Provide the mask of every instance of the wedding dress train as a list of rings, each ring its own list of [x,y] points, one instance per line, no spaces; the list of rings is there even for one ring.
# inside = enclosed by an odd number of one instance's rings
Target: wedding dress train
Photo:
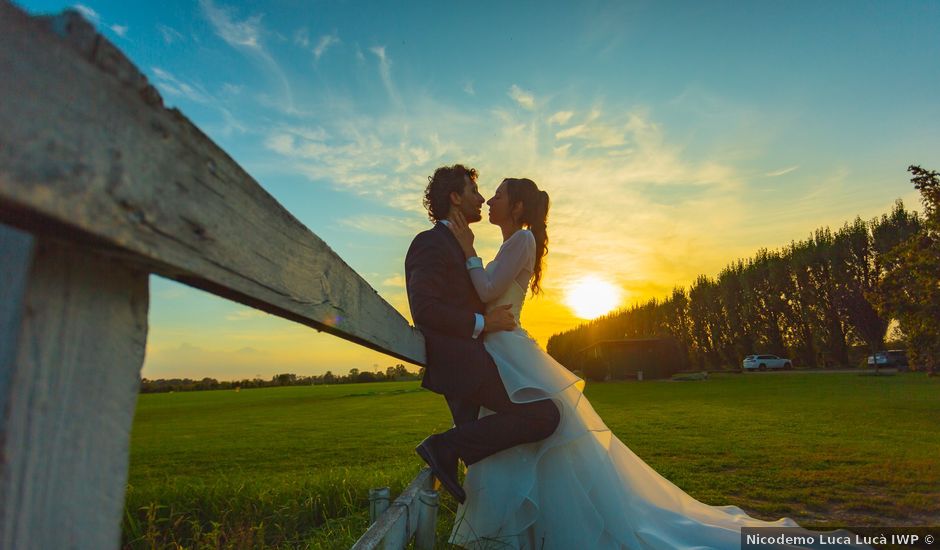
[[[485,346],[495,362],[510,398],[516,403],[551,398],[561,411],[561,421],[553,435],[542,441],[510,448],[469,466],[465,479],[466,502],[458,507],[450,542],[466,548],[568,549],[739,549],[741,527],[799,527],[793,519],[765,521],[750,517],[737,506],[713,506],[697,501],[651,468],[609,431],[583,394],[584,382],[550,356],[520,327],[513,331],[486,334]],[[474,285],[489,285],[488,290],[507,288],[499,297],[488,301],[488,308],[510,303],[518,321],[527,290],[513,276],[507,284],[499,266],[520,265],[516,254],[531,256],[532,245],[523,246],[513,239],[533,239],[528,231],[520,231],[505,242],[495,260],[474,277]]]

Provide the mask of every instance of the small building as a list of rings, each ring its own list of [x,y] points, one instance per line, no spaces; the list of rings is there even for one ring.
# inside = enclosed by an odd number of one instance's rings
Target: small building
[[[593,380],[637,379],[642,370],[642,379],[668,379],[674,374],[689,368],[688,357],[675,338],[642,338],[638,339],[608,340],[597,342],[579,351],[580,367],[586,378]]]

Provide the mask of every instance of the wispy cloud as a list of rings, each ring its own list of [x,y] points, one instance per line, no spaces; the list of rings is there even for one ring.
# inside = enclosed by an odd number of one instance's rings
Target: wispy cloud
[[[554,155],[558,156],[562,156],[567,155],[571,147],[572,143],[566,143],[566,144],[553,148]]]
[[[465,82],[463,87],[463,91],[469,95],[475,95],[474,82],[471,80],[469,80]]]
[[[230,321],[244,321],[253,319],[262,318],[269,315],[265,312],[255,309],[249,309],[241,309],[225,316],[225,320]]]
[[[101,19],[100,15],[93,9],[89,7],[82,4],[75,4],[71,7],[77,11],[90,22],[94,24],[96,27],[100,25]]]
[[[531,110],[535,109],[535,97],[531,92],[524,90],[514,83],[510,88],[508,94],[517,104],[526,109]]]
[[[151,67],[154,84],[165,96],[178,98],[207,106],[219,112],[223,124],[213,129],[222,135],[230,135],[235,132],[244,133],[247,129],[232,113],[225,105],[223,101],[209,93],[203,86],[197,83],[189,83],[165,70],[158,67]],[[222,89],[224,93],[231,93],[232,88],[230,84],[225,84]]]
[[[480,123],[476,117],[427,98],[412,96],[406,112],[394,111],[378,117],[366,116],[355,112],[353,106],[337,105],[330,109],[330,116],[321,118],[316,126],[282,125],[270,130],[265,140],[266,149],[279,154],[281,166],[292,173],[305,175],[312,182],[359,195],[410,213],[421,224],[424,214],[421,205],[421,193],[435,167],[460,161],[469,162],[471,157],[458,143],[466,140],[461,128],[474,127]]]
[[[260,40],[262,15],[255,15],[240,21],[234,20],[227,10],[218,7],[210,0],[201,0],[200,4],[204,13],[214,28],[218,36],[232,46],[248,48],[263,51]]]
[[[596,104],[590,111],[556,101],[549,117],[534,119],[527,109],[507,109],[497,97],[491,105],[468,110],[421,94],[409,94],[407,109],[365,116],[354,104],[332,109],[314,125],[273,128],[266,137],[266,148],[277,155],[284,170],[305,175],[315,185],[324,185],[400,211],[402,215],[349,217],[340,223],[359,231],[396,238],[412,235],[429,225],[420,198],[428,177],[436,167],[461,161],[481,170],[480,188],[487,196],[504,176],[531,177],[553,197],[550,219],[553,246],[544,283],[552,301],[559,298],[566,285],[585,274],[603,273],[633,296],[666,295],[674,285],[701,273],[714,273],[738,253],[726,244],[739,243],[742,214],[750,203],[734,158],[715,155],[698,160],[684,149],[684,136],[670,136],[662,124],[641,106]],[[475,225],[479,252],[492,258],[500,242],[499,232],[484,224]],[[513,98],[519,106],[538,108],[539,100],[520,87]],[[526,321],[537,334],[540,326],[560,323],[557,317]],[[388,58],[385,49],[369,50],[380,61]]]
[[[399,274],[397,274],[383,280],[381,283],[381,286],[397,288],[405,288],[405,280],[403,276]]]
[[[369,49],[376,57],[378,61],[378,68],[381,79],[389,97],[396,106],[401,106],[401,100],[392,80],[391,73],[391,62],[386,52],[385,46],[375,46]]]
[[[798,169],[800,165],[796,165],[775,171],[772,171],[765,174],[766,177],[776,177],[784,175],[792,172]]]
[[[212,0],[199,0],[203,13],[209,21],[218,36],[231,46],[244,51],[256,59],[277,83],[281,89],[281,98],[277,101],[265,101],[268,105],[278,108],[290,114],[302,114],[295,106],[292,89],[284,72],[276,61],[264,47],[262,41],[262,36],[264,32],[262,25],[263,16],[259,14],[240,20],[234,18],[228,10],[216,6]]]
[[[560,131],[555,134],[555,139],[564,139],[576,137],[581,135],[585,133],[588,127],[586,124],[580,124]]]
[[[314,56],[317,61],[323,56],[330,47],[340,42],[338,35],[335,32],[333,33],[321,36],[316,46],[313,50]]]
[[[110,28],[115,34],[123,38],[125,38],[127,34],[128,30],[128,26],[115,24],[111,24]]]
[[[503,176],[529,176],[552,195],[551,221],[553,245],[546,288],[559,294],[567,283],[586,273],[604,273],[634,294],[667,293],[675,282],[712,268],[715,246],[732,238],[745,200],[741,192],[741,178],[731,164],[718,159],[695,161],[688,159],[680,145],[671,143],[663,127],[641,109],[597,108],[586,114],[571,132],[562,133],[538,124],[522,113],[496,110],[470,113],[428,100],[409,107],[412,117],[389,115],[377,118],[338,113],[323,131],[281,128],[270,133],[266,147],[284,157],[291,171],[302,173],[315,182],[369,198],[402,211],[407,216],[358,216],[343,220],[343,225],[378,235],[408,236],[428,226],[420,200],[427,178],[436,166],[462,161],[482,170],[481,187],[486,196]],[[491,256],[499,245],[499,233],[482,224],[478,228],[478,250]],[[574,120],[574,115],[558,117]]]
[[[364,233],[379,235],[396,236],[411,236],[428,228],[428,220],[413,215],[406,217],[401,216],[371,215],[359,215],[346,218],[341,222],[343,225]],[[391,284],[387,278],[382,284]]]
[[[160,33],[165,43],[168,45],[172,44],[176,42],[183,41],[184,38],[182,34],[176,30],[168,26],[162,24],[158,24],[157,27],[158,32]]]
[[[171,96],[184,98],[190,101],[203,104],[208,104],[211,100],[209,95],[201,86],[190,84],[179,79],[167,71],[158,67],[152,67],[152,72],[155,78],[155,86],[163,93]]]
[[[115,23],[107,23],[97,11],[87,5],[81,4],[75,4],[70,7],[77,11],[98,29],[105,28],[122,38],[126,38],[129,26]]]
[[[565,125],[571,118],[575,114],[571,111],[558,111],[546,120],[551,124]]]
[[[221,90],[223,94],[232,96],[241,94],[242,90],[244,89],[244,85],[238,85],[231,83],[223,83]]]
[[[309,33],[306,28],[302,28],[295,31],[293,39],[294,39],[294,43],[302,48],[308,48],[310,44]]]

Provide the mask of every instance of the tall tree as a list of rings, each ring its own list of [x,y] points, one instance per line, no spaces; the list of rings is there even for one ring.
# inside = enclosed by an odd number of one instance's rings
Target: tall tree
[[[878,283],[878,276],[872,239],[868,225],[858,217],[852,224],[847,224],[836,233],[832,259],[836,293],[839,309],[843,310],[856,336],[867,344],[871,353],[883,348],[889,319],[879,313],[868,297]]]
[[[902,332],[907,336],[910,359],[914,364],[923,365],[932,376],[940,366],[940,173],[912,165],[907,169],[912,175],[911,181],[920,192],[924,206],[924,221],[922,230],[903,241],[886,255],[886,273],[879,286],[879,305],[883,311],[897,317]]]

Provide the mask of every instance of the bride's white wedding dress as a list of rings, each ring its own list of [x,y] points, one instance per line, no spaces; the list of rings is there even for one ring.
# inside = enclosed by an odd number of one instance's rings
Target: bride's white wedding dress
[[[485,345],[499,369],[499,373],[512,401],[523,402],[551,398],[561,411],[561,421],[554,434],[544,440],[507,449],[470,466],[465,477],[466,502],[458,507],[450,542],[468,548],[583,549],[740,549],[740,527],[798,527],[797,523],[787,517],[774,522],[755,519],[736,506],[711,506],[698,501],[657,473],[612,434],[582,393],[585,383],[541,349],[520,326],[513,331],[486,334]],[[488,308],[512,303],[512,312],[519,321],[535,256],[535,241],[530,231],[520,230],[505,241],[495,259],[483,269],[470,269],[474,284]]]

